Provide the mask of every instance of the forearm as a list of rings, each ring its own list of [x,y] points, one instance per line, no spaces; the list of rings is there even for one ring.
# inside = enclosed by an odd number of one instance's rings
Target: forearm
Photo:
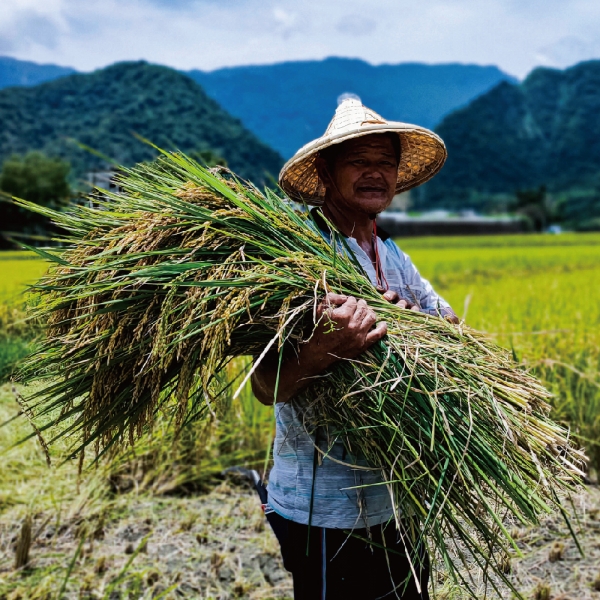
[[[266,356],[254,372],[251,380],[253,393],[261,403],[267,405],[273,405],[275,398],[275,389],[277,385],[277,394],[276,403],[288,402],[300,391],[311,383],[311,378],[320,374],[338,359],[332,355],[324,356],[316,356],[309,346],[304,346],[298,354],[289,351],[284,355],[279,373],[279,380],[277,384],[277,377],[279,358],[278,353],[272,353]]]

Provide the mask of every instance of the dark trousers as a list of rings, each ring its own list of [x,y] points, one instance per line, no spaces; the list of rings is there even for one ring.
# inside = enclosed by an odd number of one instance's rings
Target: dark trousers
[[[271,512],[269,519],[279,540],[285,568],[293,574],[295,600],[375,600],[381,598],[392,600],[429,600],[427,589],[429,573],[429,563],[426,551],[416,552],[408,548],[421,589],[419,593],[405,549],[394,524],[371,527],[369,532],[365,529],[354,529],[351,535],[349,531],[317,527],[301,525]]]

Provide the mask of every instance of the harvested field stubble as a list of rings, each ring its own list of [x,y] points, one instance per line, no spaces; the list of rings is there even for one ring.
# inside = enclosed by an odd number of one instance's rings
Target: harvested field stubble
[[[59,471],[49,471],[35,441],[31,441],[10,453],[0,467],[4,491],[13,491],[10,502],[5,502],[0,513],[0,600],[53,600],[65,584],[63,600],[118,598],[134,600],[155,598],[163,592],[166,599],[188,598],[196,600],[275,599],[292,598],[291,579],[282,566],[276,541],[263,516],[255,493],[226,481],[207,494],[196,496],[158,495],[151,489],[133,489],[127,494],[111,494],[109,483],[102,473],[89,473],[76,493],[77,465],[73,463],[61,467]],[[565,531],[560,516],[549,518],[538,528],[517,529],[512,533],[524,558],[511,557],[511,577],[527,599],[531,598],[540,584],[551,585],[552,597],[595,600],[594,582],[600,560],[600,490],[592,488],[574,499],[579,521],[578,532],[586,557],[582,558]],[[13,569],[16,544],[22,524],[29,514],[32,519],[32,540],[27,568],[18,572]],[[436,573],[437,600],[464,600],[467,596],[441,572]],[[15,413],[10,387],[4,386],[0,391],[0,417],[5,418]],[[554,562],[549,560],[550,551],[558,543],[565,545],[562,557]],[[500,595],[488,594],[487,598],[510,598],[510,591]]]
[[[48,469],[43,453],[33,439],[9,451],[0,465],[0,600],[32,600],[120,598],[134,600],[159,597],[228,600],[232,598],[291,598],[291,582],[281,563],[276,540],[269,530],[255,493],[247,488],[233,487],[225,480],[206,495],[181,496],[188,489],[182,483],[180,470],[168,474],[167,465],[160,465],[159,476],[130,480],[129,493],[114,493],[112,468],[87,470],[83,480],[78,484],[78,461],[71,461],[57,469]],[[27,565],[18,571],[13,568],[23,524],[31,520]],[[18,412],[11,386],[0,386],[0,421],[5,422]],[[27,432],[27,424],[14,421],[11,427],[0,428],[0,447],[6,449]],[[209,460],[205,482],[214,474],[216,457]],[[59,462],[61,447],[54,447],[53,458]],[[174,461],[165,448],[164,460]],[[197,474],[203,465],[195,465],[192,474]],[[242,407],[232,406],[233,411],[240,412]],[[176,490],[175,496],[164,494]],[[218,439],[218,425],[214,433]]]

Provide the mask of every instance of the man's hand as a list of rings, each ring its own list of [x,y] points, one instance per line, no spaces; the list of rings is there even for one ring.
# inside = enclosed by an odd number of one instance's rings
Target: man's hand
[[[382,294],[383,298],[392,303],[402,308],[419,312],[420,308],[417,304],[414,304],[404,299],[401,299],[398,293],[392,290],[383,291],[382,289],[378,288],[378,289]],[[449,308],[447,308],[442,311],[443,318],[453,324],[459,324],[460,320],[456,314]]]
[[[312,378],[320,374],[340,359],[351,359],[359,355],[387,334],[387,325],[383,322],[376,325],[376,315],[363,299],[358,301],[355,297],[329,293],[317,308],[317,324],[310,338],[300,347],[297,355],[289,355],[284,358],[281,368],[277,393],[277,402],[286,402],[300,390],[310,383]],[[263,360],[252,376],[252,388],[257,398],[264,404],[272,404],[274,399],[275,385],[277,373],[278,357],[276,352],[271,352]]]
[[[401,308],[415,311],[419,311],[420,307],[416,304],[401,298],[397,292],[392,290],[388,290],[382,293],[384,299],[393,304],[395,304]]]
[[[328,293],[317,309],[317,316],[318,322],[313,334],[302,350],[303,355],[309,351],[315,361],[328,366],[338,359],[356,357],[387,334],[387,324],[383,322],[376,325],[377,318],[375,313],[368,305],[365,300],[358,300],[354,297]]]

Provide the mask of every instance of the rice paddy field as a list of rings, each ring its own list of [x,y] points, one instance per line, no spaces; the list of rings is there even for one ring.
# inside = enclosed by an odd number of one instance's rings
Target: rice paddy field
[[[265,526],[254,494],[234,478],[218,476],[222,469],[239,463],[264,468],[273,431],[272,411],[255,401],[247,389],[225,413],[175,439],[161,426],[135,449],[78,477],[75,463],[48,468],[40,448],[34,439],[11,450],[11,446],[31,430],[22,416],[0,429],[0,600],[76,598],[291,598],[291,582],[280,563],[276,541]],[[554,418],[568,423],[591,457],[590,481],[596,481],[600,461],[600,233],[409,239],[397,241],[423,273],[470,325],[485,332],[513,352],[519,361],[539,375],[554,394]],[[600,598],[600,496],[596,485],[590,485],[574,502],[575,521],[587,557],[581,558],[560,519],[551,519],[542,528],[515,532],[524,557],[511,559],[512,574],[525,597],[539,599]],[[42,274],[46,265],[27,253],[0,253],[0,367],[31,347],[33,332],[23,321],[24,288]],[[0,386],[0,423],[18,415],[17,390],[8,382]],[[439,573],[435,598],[456,599],[464,596]],[[15,556],[29,548],[28,560],[15,570]],[[52,450],[55,465],[60,465],[61,443]]]

